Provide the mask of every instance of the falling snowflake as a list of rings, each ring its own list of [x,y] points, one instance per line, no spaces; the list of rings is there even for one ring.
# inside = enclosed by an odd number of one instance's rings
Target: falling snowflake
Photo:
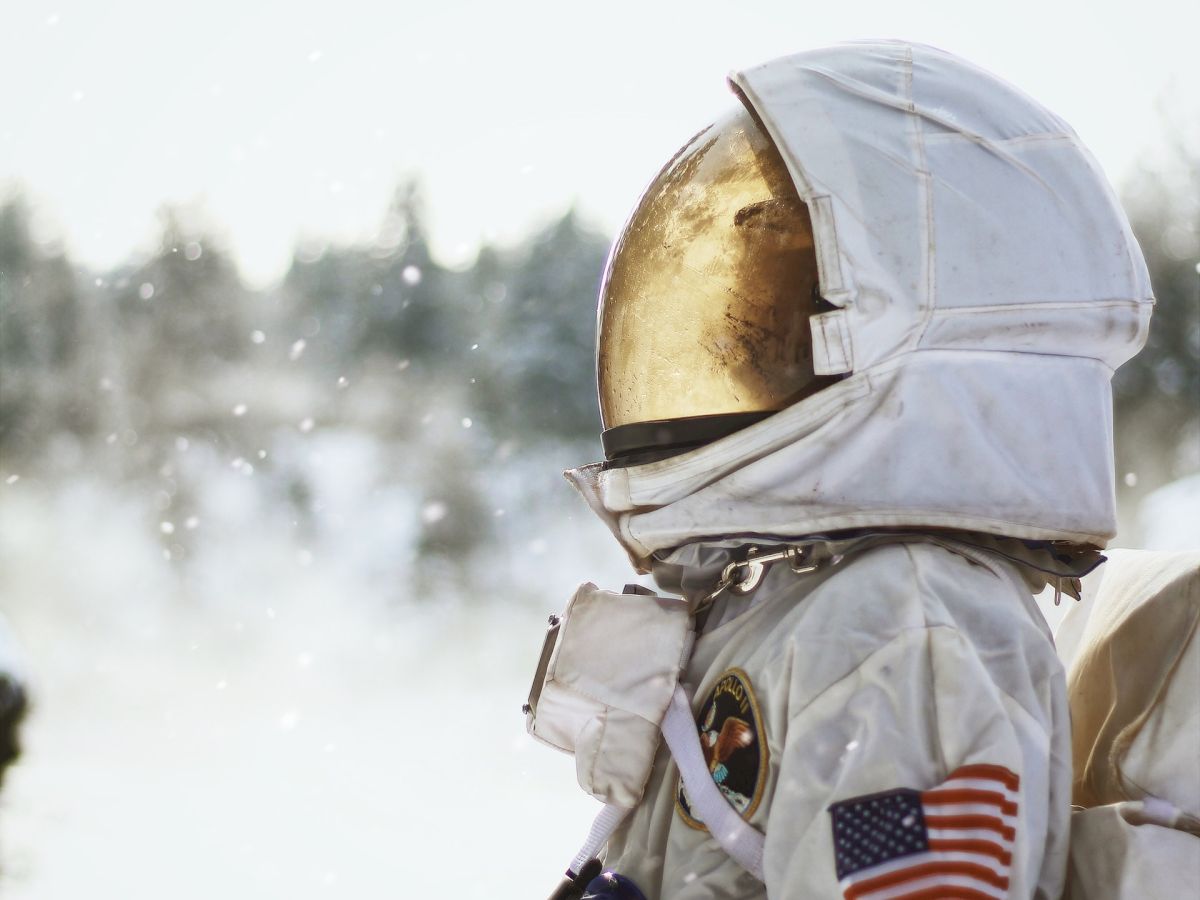
[[[444,502],[437,500],[426,503],[423,507],[421,513],[422,520],[427,524],[434,524],[443,520],[446,516],[448,512],[448,507]]]
[[[266,336],[264,332],[256,329],[251,332],[250,338],[253,344],[261,344],[265,342]]]
[[[419,267],[410,264],[405,267],[402,272],[402,277],[405,283],[409,285],[416,285],[422,280],[422,273]]]
[[[306,341],[302,338],[295,341],[291,346],[289,353],[289,358],[292,362],[298,360],[303,353],[306,347]]]
[[[234,406],[232,410],[233,416],[240,417],[245,415],[248,409],[246,403],[239,403]]]
[[[149,282],[145,282],[140,285],[138,292],[140,299],[145,300],[149,300],[154,296],[155,288],[153,284]]]
[[[172,534],[176,531],[175,526],[171,521],[164,521],[160,523],[160,529],[163,534]]]
[[[311,432],[314,427],[314,420],[310,417],[305,417],[299,424],[299,428],[301,432],[306,433]]]
[[[198,242],[193,241],[186,244],[184,250],[185,258],[190,261],[198,260],[202,255],[203,250],[202,245]]]

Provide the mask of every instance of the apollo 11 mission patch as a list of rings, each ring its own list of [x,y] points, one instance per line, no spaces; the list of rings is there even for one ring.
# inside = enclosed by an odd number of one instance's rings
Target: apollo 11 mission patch
[[[710,772],[721,793],[743,818],[748,820],[757,808],[761,799],[768,766],[768,753],[762,718],[749,676],[740,669],[734,668],[726,671],[718,679],[699,712],[698,727],[701,747]],[[707,830],[704,823],[693,809],[685,787],[680,777],[676,794],[676,808],[683,821],[692,828]]]

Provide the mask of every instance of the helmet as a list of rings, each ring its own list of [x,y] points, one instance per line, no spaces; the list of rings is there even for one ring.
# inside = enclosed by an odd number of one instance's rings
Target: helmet
[[[755,116],[742,104],[690,139],[650,184],[612,247],[601,286],[598,313],[597,380],[607,465],[626,465],[668,456],[709,442],[744,427],[807,396],[836,378],[814,376],[809,316],[828,307],[819,297],[811,220],[779,151]]]
[[[652,184],[614,248],[601,298],[598,363],[607,463],[575,469],[568,476],[642,571],[660,554],[697,542],[747,537],[778,542],[854,529],[956,529],[1030,540],[1101,546],[1114,534],[1111,373],[1143,346],[1154,301],[1144,259],[1115,194],[1078,136],[1062,119],[985,70],[932,47],[872,40],[797,53],[736,72],[729,79],[749,114],[738,111],[694,138]],[[813,294],[815,254],[827,310]],[[690,452],[649,465],[632,464],[687,448]],[[828,385],[810,374],[844,379]]]

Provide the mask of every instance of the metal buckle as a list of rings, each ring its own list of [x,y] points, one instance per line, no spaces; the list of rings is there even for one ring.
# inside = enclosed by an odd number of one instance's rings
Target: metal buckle
[[[536,710],[551,658],[556,645],[560,629],[561,619],[558,615],[550,615],[548,621],[548,628],[544,641],[539,661],[530,690],[527,702],[522,706],[522,713],[536,716]]]

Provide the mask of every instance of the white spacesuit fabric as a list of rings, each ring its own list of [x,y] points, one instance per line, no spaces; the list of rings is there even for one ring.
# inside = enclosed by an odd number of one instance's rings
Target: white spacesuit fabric
[[[1074,787],[1069,892],[1070,900],[1165,900],[1200,888],[1200,552],[1114,551],[1085,605],[1072,608],[1058,630],[1074,636],[1067,681],[1073,722]]]
[[[527,730],[536,739],[575,756],[578,783],[587,793],[607,804],[629,809],[640,799],[660,737],[659,729],[694,640],[687,605],[680,600],[638,593],[611,593],[588,583],[580,587],[557,622],[561,630],[527,709]]]
[[[1066,862],[1070,781],[1069,730],[1062,670],[1027,587],[1012,565],[983,553],[964,556],[930,543],[881,545],[812,573],[797,575],[784,566],[771,569],[745,611],[699,637],[684,679],[693,688],[702,733],[727,731],[733,718],[746,736],[732,753],[715,752],[714,761],[728,768],[720,784],[735,809],[766,834],[763,884],[730,858],[692,815],[666,748],[661,748],[645,797],[610,842],[606,866],[632,879],[649,898],[769,897],[773,899],[885,895],[899,884],[916,891],[934,878],[993,897],[1059,897]],[[988,811],[988,790],[941,809],[946,828],[926,811],[928,850],[839,878],[832,806],[848,799],[876,797],[902,788],[929,794],[957,773],[983,775],[1004,770],[1015,787],[999,811]],[[733,684],[735,704],[722,708],[723,687]],[[885,888],[871,887],[882,876]]]

